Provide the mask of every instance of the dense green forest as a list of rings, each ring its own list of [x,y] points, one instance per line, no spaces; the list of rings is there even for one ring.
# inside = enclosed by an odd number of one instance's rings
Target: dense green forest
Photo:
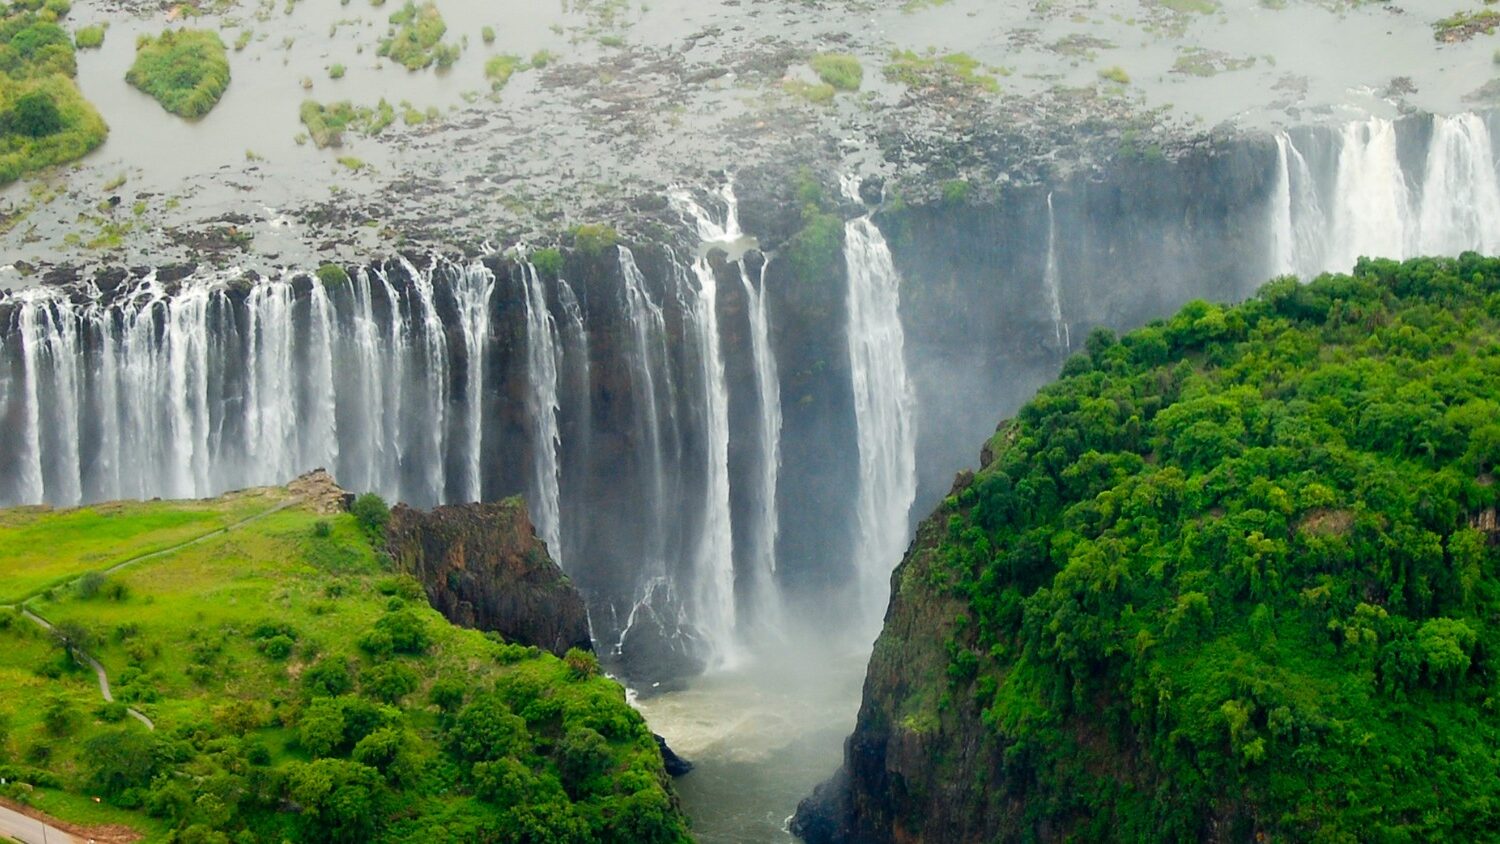
[[[321,511],[279,487],[199,502],[120,502],[73,510],[28,507],[0,512],[0,553],[6,582],[0,624],[0,795],[79,824],[123,823],[158,841],[206,844],[269,842],[676,842],[688,835],[652,733],[589,652],[569,651],[565,658],[451,625],[428,605],[421,583],[394,572],[383,550],[384,503],[362,496],[351,513]],[[116,702],[106,703],[84,653],[96,658],[110,679]]]
[[[58,22],[69,12],[68,0],[25,0],[7,5],[0,2],[0,186],[35,170],[76,159],[103,143],[108,130],[93,106],[81,95],[75,83],[76,65],[73,40]]]
[[[986,467],[944,503],[942,539],[924,578],[965,607],[949,639],[946,690],[933,709],[977,708],[1000,764],[973,786],[1013,818],[1018,837],[1062,832],[1087,840],[1236,840],[1399,841],[1491,838],[1500,821],[1500,692],[1495,671],[1500,654],[1500,578],[1494,473],[1500,458],[1500,261],[1468,254],[1456,260],[1362,261],[1350,276],[1276,280],[1242,306],[1197,303],[1121,338],[1096,330],[1056,384],[1044,389],[991,439]]]

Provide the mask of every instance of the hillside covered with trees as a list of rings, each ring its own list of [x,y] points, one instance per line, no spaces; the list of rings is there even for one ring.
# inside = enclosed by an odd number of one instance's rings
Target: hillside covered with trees
[[[1500,808],[1500,725],[1497,721],[1500,587],[1495,471],[1500,458],[1500,261],[1467,254],[1457,260],[1362,261],[1351,275],[1273,282],[1235,308],[1198,302],[1121,338],[1097,330],[1052,385],[996,431],[977,474],[961,477],[894,576],[895,595],[872,661],[859,720],[840,775],[800,808],[797,824],[813,840],[1174,840],[1473,841],[1492,835]]]
[[[120,502],[66,511],[39,507],[0,511],[0,575],[4,575],[0,633],[0,796],[77,824],[122,824],[156,841],[208,844],[271,842],[674,842],[687,840],[686,826],[653,736],[615,682],[601,675],[593,654],[573,648],[562,657],[451,624],[429,606],[421,582],[396,571],[385,551],[386,506],[375,495],[361,496],[347,513],[331,480],[321,492],[298,487],[252,490],[205,501]],[[107,674],[115,701],[105,703],[90,658]]]

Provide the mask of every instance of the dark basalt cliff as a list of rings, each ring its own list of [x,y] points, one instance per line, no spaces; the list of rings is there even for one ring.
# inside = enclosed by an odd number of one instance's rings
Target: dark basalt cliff
[[[416,577],[425,587],[431,604],[456,625],[498,632],[508,641],[538,646],[559,655],[574,647],[592,649],[587,613],[582,597],[550,557],[545,545],[537,536],[525,506],[518,497],[497,502],[447,505],[424,511],[401,505],[393,508],[388,529],[388,546],[398,568]]]
[[[953,620],[961,615],[965,605],[948,591],[928,588],[946,517],[941,510],[920,523],[912,546],[892,576],[892,597],[868,667],[855,731],[846,741],[844,767],[800,804],[790,826],[793,832],[812,844],[841,842],[994,841],[1005,813],[1002,795],[992,795],[997,805],[986,804],[984,794],[971,787],[975,771],[999,770],[999,747],[989,740],[975,708],[966,706],[929,707],[924,704],[944,693],[949,656],[944,644],[955,634]],[[973,473],[965,472],[955,481],[955,493],[972,481]]]

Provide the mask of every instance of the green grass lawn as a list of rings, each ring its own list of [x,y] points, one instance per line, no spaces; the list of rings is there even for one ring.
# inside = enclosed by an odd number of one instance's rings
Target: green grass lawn
[[[278,489],[248,491],[212,501],[152,502],[112,502],[74,510],[57,510],[41,507],[0,510],[0,604],[15,603],[48,588],[58,586],[89,571],[99,571],[135,557],[189,541],[260,513],[285,500],[285,493]]]
[[[225,831],[236,841],[320,840],[409,841],[511,840],[521,823],[541,823],[548,841],[679,841],[686,834],[648,728],[624,700],[623,688],[599,674],[591,656],[570,654],[568,661],[449,623],[428,605],[420,583],[394,573],[366,529],[351,514],[326,515],[297,504],[240,528],[133,564],[86,589],[73,582],[38,597],[27,606],[73,636],[106,667],[116,699],[147,714],[157,725],[154,735],[102,702],[90,671],[69,665],[53,638],[13,612],[0,616],[0,756],[24,760],[11,774],[47,788],[48,811],[80,824],[100,821],[106,809],[151,836],[169,828]],[[10,573],[44,584],[199,535],[283,501],[286,491],[245,492],[213,503],[152,502],[59,512],[31,508],[0,513],[0,557]],[[104,787],[89,742],[130,740],[136,734],[164,760],[126,787]],[[302,803],[309,774],[378,779],[361,786],[370,806],[338,816],[341,803],[320,811],[286,812],[286,800]],[[488,722],[501,750],[459,750],[454,731],[467,705],[501,697],[500,716]],[[378,730],[399,737],[400,775],[356,744]],[[319,746],[309,732],[330,710],[349,714],[343,741]],[[48,721],[49,708],[68,711],[63,727]],[[222,809],[223,795],[244,795]],[[514,788],[526,795],[514,809]]]

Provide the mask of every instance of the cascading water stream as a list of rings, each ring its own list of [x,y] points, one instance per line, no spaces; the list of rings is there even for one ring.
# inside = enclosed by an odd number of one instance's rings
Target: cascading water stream
[[[735,659],[736,605],[728,462],[729,433],[728,398],[717,313],[717,280],[705,257],[697,257],[690,265],[697,288],[690,286],[685,277],[678,278],[679,290],[684,293],[698,354],[701,403],[707,427],[704,471],[706,499],[693,561],[691,614],[710,647],[709,666],[724,667]]]
[[[539,533],[560,565],[564,559],[561,537],[561,509],[558,412],[560,408],[558,396],[559,373],[563,366],[557,326],[548,308],[546,293],[535,266],[527,261],[522,264],[522,279],[525,289],[527,339],[528,405],[528,416],[532,422],[533,486],[532,512]]]
[[[701,253],[722,249],[735,266],[746,299],[752,369],[754,375],[757,413],[755,431],[757,449],[753,496],[754,505],[744,558],[749,562],[745,575],[749,586],[754,626],[763,634],[781,630],[781,602],[776,580],[776,545],[779,529],[777,490],[781,466],[782,413],[779,376],[770,340],[769,320],[764,285],[769,258],[763,259],[758,272],[752,273],[745,259],[746,252],[759,244],[740,229],[738,203],[732,176],[720,187],[719,196],[725,206],[723,225],[686,190],[675,190],[669,195],[681,214],[693,223],[701,242]],[[705,266],[700,270],[695,262],[695,272],[708,271],[704,254],[696,260]]]
[[[1497,176],[1490,133],[1483,120],[1474,113],[1449,117],[1435,116],[1422,185],[1422,198],[1419,222],[1420,240],[1419,253],[1433,255],[1456,254],[1467,249],[1476,249],[1491,255],[1500,249],[1500,181]]]
[[[904,359],[904,335],[900,317],[900,279],[884,236],[867,215],[846,222],[844,252],[848,272],[847,333],[859,455],[859,483],[857,501],[858,534],[855,547],[855,562],[861,583],[862,602],[871,620],[878,620],[887,596],[889,573],[898,562],[907,540],[909,512],[916,495],[915,437],[913,414],[914,398]],[[852,201],[858,201],[858,181],[846,178],[843,191]]]
[[[1053,195],[1050,191],[1046,197],[1048,229],[1047,253],[1043,279],[1054,329],[1054,340],[1058,348],[1065,351],[1071,348],[1070,328],[1063,318],[1061,303],[1059,272],[1058,268],[1056,223],[1053,205]]]
[[[496,284],[495,274],[481,263],[475,262],[459,270],[454,280],[453,291],[457,305],[466,363],[463,442],[460,451],[466,455],[464,483],[459,497],[466,501],[480,501],[483,496],[482,471],[483,459],[483,395],[485,388],[485,359],[490,340],[489,336],[491,300]]]

